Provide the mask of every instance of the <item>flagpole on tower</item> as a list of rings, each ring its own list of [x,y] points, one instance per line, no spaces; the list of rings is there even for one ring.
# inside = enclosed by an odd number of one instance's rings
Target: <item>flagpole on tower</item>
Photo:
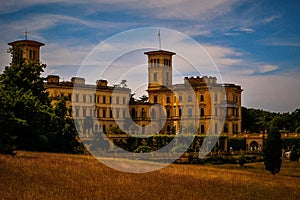
[[[159,44],[159,50],[161,50],[161,41],[160,32],[160,28],[158,32]]]

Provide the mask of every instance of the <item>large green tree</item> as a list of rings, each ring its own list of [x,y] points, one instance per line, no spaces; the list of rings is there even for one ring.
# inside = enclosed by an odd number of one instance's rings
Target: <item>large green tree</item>
[[[32,63],[28,62],[23,59],[22,52],[18,46],[14,46],[10,51],[12,58],[10,65],[6,67],[4,71],[0,76],[0,153],[13,153],[16,148],[19,149],[39,151],[70,151],[71,147],[60,148],[70,141],[76,145],[74,141],[76,132],[73,122],[69,119],[65,118],[66,112],[66,107],[65,102],[61,102],[55,109],[50,105],[51,99],[49,99],[48,94],[45,90],[44,85],[44,80],[41,75],[47,65],[36,63]]]
[[[10,66],[6,67],[4,71],[0,76],[1,111],[0,116],[0,137],[4,141],[0,141],[2,147],[6,145],[6,150],[1,151],[8,153],[13,151],[16,146],[20,149],[35,150],[39,150],[43,149],[47,139],[46,138],[47,125],[52,116],[49,113],[51,110],[48,94],[44,92],[44,87],[43,78],[40,76],[46,66],[43,64],[27,63],[23,58],[21,49],[16,46],[10,49],[10,52],[12,56],[12,60]],[[11,149],[7,149],[10,145]]]

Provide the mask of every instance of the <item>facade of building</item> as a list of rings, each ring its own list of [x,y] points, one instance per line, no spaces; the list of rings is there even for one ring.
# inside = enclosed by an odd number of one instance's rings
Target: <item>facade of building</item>
[[[148,57],[148,102],[130,101],[131,93],[130,89],[119,85],[109,86],[107,80],[99,80],[93,85],[86,84],[84,78],[78,77],[74,77],[69,81],[60,81],[59,76],[53,75],[49,75],[45,83],[45,87],[52,99],[54,105],[58,100],[64,96],[68,99],[68,107],[72,108],[71,117],[73,117],[81,128],[81,131],[87,134],[92,130],[97,131],[106,131],[110,127],[119,127],[122,129],[130,130],[130,126],[136,126],[136,131],[142,134],[152,133],[174,134],[182,132],[197,131],[198,134],[204,134],[208,133],[217,134],[228,134],[241,133],[241,95],[242,91],[241,86],[233,84],[220,84],[215,77],[185,77],[183,84],[173,84],[172,79],[172,70],[173,66],[172,57],[176,54],[173,52],[160,50],[156,51],[144,52]],[[39,62],[39,48],[45,44],[29,40],[22,40],[9,43],[10,46],[19,45],[23,50],[25,59],[29,62]],[[87,129],[87,117],[91,123]],[[218,122],[223,119],[222,123]]]

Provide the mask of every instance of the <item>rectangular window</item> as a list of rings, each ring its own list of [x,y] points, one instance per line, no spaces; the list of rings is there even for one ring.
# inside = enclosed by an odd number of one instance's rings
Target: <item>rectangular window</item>
[[[204,100],[204,95],[202,93],[200,96],[200,101],[203,102]]]
[[[86,108],[83,108],[83,117],[86,117]]]
[[[93,97],[94,96],[90,95],[90,103],[94,102],[93,101]]]
[[[35,50],[33,50],[33,55],[32,59],[35,60],[36,54]]]
[[[224,133],[228,133],[228,124],[224,124]]]
[[[116,97],[116,104],[119,104],[119,97]]]
[[[166,103],[170,103],[170,98],[169,95],[166,99]]]
[[[200,133],[203,134],[205,133],[205,125],[203,124],[201,124],[200,129]]]
[[[111,108],[110,111],[110,116],[108,117],[113,118],[113,113]]]
[[[116,110],[116,118],[119,118],[119,110]]]
[[[106,102],[106,96],[103,96],[102,99],[102,103],[105,104]]]
[[[110,95],[109,100],[110,104],[112,104],[112,97]]]
[[[126,104],[126,99],[127,98],[123,97],[123,104]]]
[[[75,96],[76,102],[79,102],[79,95],[77,93]]]
[[[86,95],[83,95],[83,102],[86,102]]]
[[[29,59],[32,59],[32,50],[30,50],[29,53]]]
[[[156,105],[158,101],[158,97],[156,96],[154,96],[154,102]]]
[[[170,115],[170,109],[167,109],[167,116],[169,119]]]
[[[75,117],[79,117],[79,108],[75,108]]]
[[[106,118],[106,109],[103,109],[102,114],[103,118]]]
[[[125,120],[126,114],[126,113],[123,109],[123,117]]]

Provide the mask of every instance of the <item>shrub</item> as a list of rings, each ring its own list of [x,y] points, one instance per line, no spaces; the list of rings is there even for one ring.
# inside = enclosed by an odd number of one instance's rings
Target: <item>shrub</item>
[[[298,161],[299,159],[299,155],[297,151],[295,146],[293,146],[291,152],[290,157],[290,161]]]
[[[152,151],[152,148],[148,146],[139,146],[138,148],[134,150],[134,153],[141,153],[139,152],[147,153]]]

